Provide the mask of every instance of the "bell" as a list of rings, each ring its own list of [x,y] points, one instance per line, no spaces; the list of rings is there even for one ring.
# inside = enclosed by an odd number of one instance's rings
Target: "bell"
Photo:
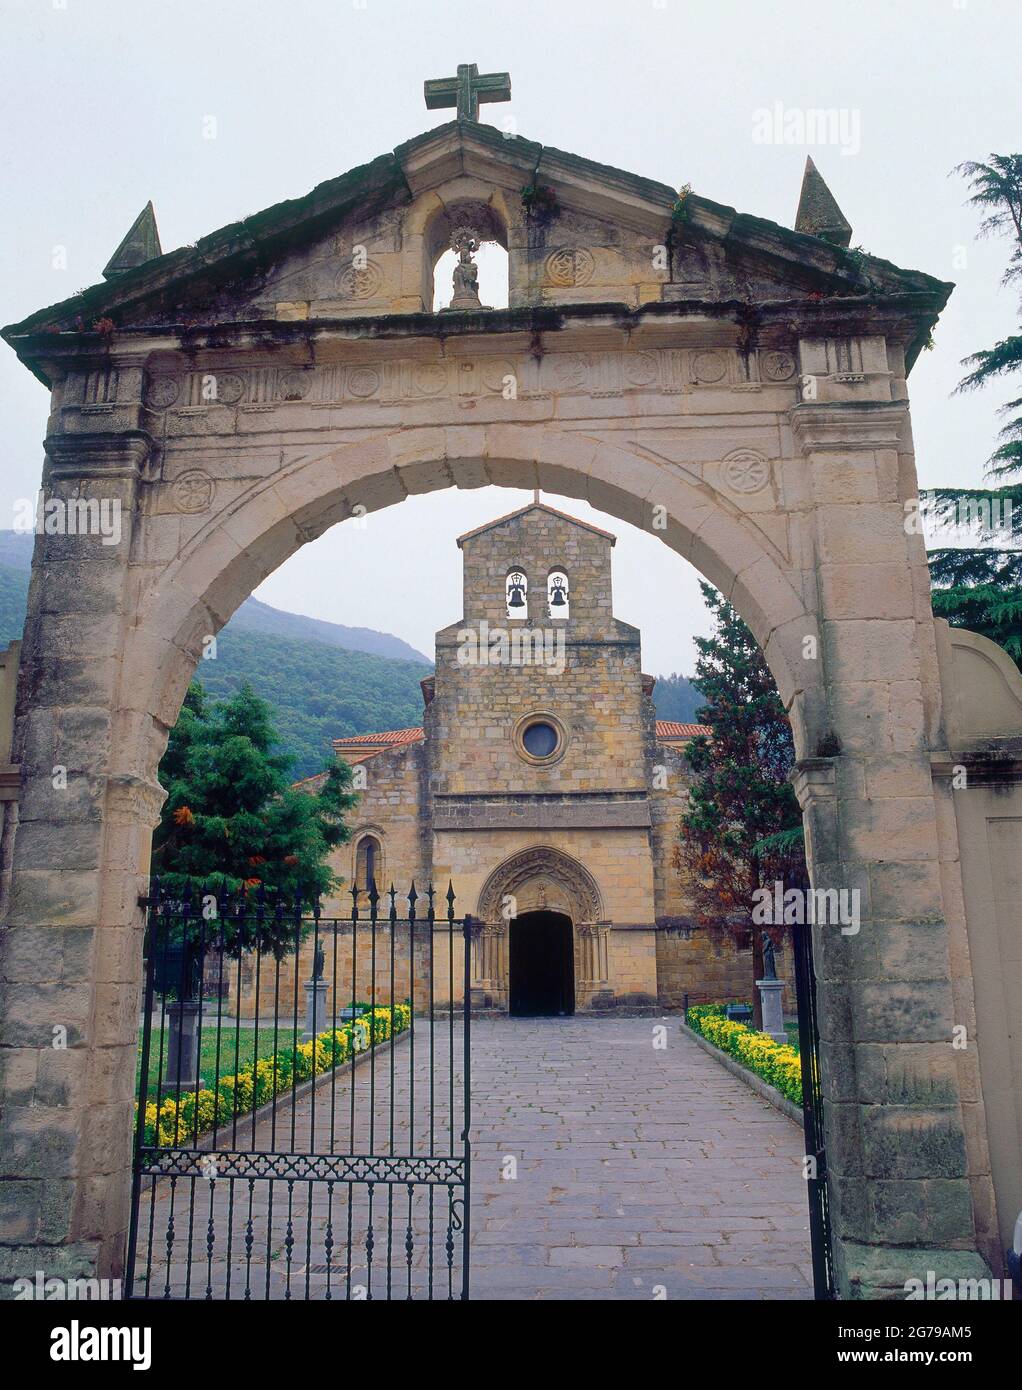
[[[566,606],[566,601],[563,586],[555,586],[552,591],[550,602],[552,606]]]
[[[525,589],[524,582],[521,581],[521,576],[512,576],[509,586],[510,594],[508,601],[508,608],[521,608],[526,606],[524,595]]]

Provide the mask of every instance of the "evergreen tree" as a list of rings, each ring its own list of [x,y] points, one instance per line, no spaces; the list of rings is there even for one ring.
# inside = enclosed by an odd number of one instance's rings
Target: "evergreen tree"
[[[327,861],[330,851],[351,837],[344,816],[358,798],[350,791],[351,770],[339,760],[329,766],[324,787],[317,795],[290,788],[288,774],[291,758],[276,751],[278,741],[269,706],[246,685],[228,700],[208,706],[201,685],[192,682],[160,767],[159,776],[168,794],[154,838],[151,872],[160,878],[162,893],[198,901],[209,892],[226,901],[228,895],[268,893],[289,902],[313,899],[335,887],[336,879]],[[227,940],[230,950],[254,944],[253,940]],[[284,950],[292,929],[271,944]]]
[[[695,776],[688,808],[682,818],[676,866],[689,873],[698,924],[718,937],[753,935],[753,995],[757,1026],[761,1019],[755,979],[762,977],[762,929],[752,922],[753,892],[778,879],[802,887],[806,879],[801,813],[788,776],[795,760],[791,726],[763,654],[748,628],[731,606],[709,584],[700,586],[716,627],[711,637],[695,639],[699,653],[694,680],[705,702],[697,711],[697,720],[709,726],[712,734],[694,739],[688,746],[687,757]]]
[[[1011,481],[1022,476],[1022,401],[1022,397],[1008,401],[1000,411],[1009,418],[999,432],[1000,441],[988,461],[987,474],[1002,485],[989,489],[938,488],[928,495],[925,511],[945,528],[965,529],[972,539],[986,543],[984,548],[945,546],[929,551],[934,611],[954,625],[972,628],[1004,647],[1022,668],[1022,555],[1018,552],[1022,534],[1022,483]],[[1007,285],[1022,279],[1022,155],[990,155],[987,163],[967,162],[956,170],[969,179],[972,191],[969,202],[985,211],[979,235],[1007,235],[1013,243],[1003,281]],[[963,360],[970,370],[956,389],[961,392],[977,389],[995,380],[1022,371],[1022,334],[1015,334]],[[996,549],[988,544],[995,539],[1008,544]]]

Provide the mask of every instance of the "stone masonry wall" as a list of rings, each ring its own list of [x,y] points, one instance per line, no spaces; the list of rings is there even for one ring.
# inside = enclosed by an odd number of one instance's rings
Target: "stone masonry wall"
[[[377,867],[378,888],[382,893],[393,884],[403,898],[414,879],[418,891],[424,893],[430,877],[430,867],[423,854],[423,811],[421,795],[426,756],[426,748],[419,744],[379,753],[355,767],[366,777],[366,786],[347,821],[353,832],[348,843],[339,847],[330,857],[331,868],[345,881],[323,904],[324,915],[348,916],[352,905],[350,889],[355,880],[355,864],[359,841],[370,831],[380,843],[382,854]],[[365,895],[360,897],[360,909],[366,909]]]

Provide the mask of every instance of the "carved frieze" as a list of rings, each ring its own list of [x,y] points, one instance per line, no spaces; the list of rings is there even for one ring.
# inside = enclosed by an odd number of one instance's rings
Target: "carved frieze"
[[[726,348],[660,348],[622,351],[550,353],[543,356],[495,354],[451,357],[433,361],[398,359],[370,364],[336,363],[309,368],[289,366],[257,366],[219,374],[200,371],[152,374],[146,386],[145,400],[151,411],[166,413],[169,420],[231,407],[243,412],[257,412],[299,405],[322,409],[352,403],[392,403],[450,397],[482,397],[493,395],[523,399],[575,394],[596,397],[620,396],[631,392],[679,394],[707,389],[747,389],[794,383],[796,363],[792,353],[772,349],[744,354]]]

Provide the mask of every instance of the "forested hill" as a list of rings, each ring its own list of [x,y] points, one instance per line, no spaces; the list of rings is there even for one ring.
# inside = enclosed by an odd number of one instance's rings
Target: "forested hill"
[[[230,694],[246,681],[273,706],[277,729],[287,750],[295,756],[293,775],[296,779],[321,771],[331,754],[331,740],[339,736],[420,725],[423,705],[419,681],[433,671],[431,665],[348,650],[311,638],[293,638],[265,632],[232,629],[230,623],[218,637],[216,659],[200,661],[195,676],[214,697]]]
[[[200,661],[196,676],[214,697],[226,696],[246,681],[271,704],[284,747],[295,758],[292,770],[295,779],[320,771],[331,753],[331,739],[345,735],[416,726],[422,722],[421,679],[433,671],[428,659],[397,637],[369,629],[344,626],[281,611],[249,597],[218,636],[215,659]],[[0,645],[22,636],[33,536],[0,530]],[[701,699],[686,676],[658,677],[654,692],[657,718],[692,722]]]
[[[686,723],[695,722],[698,708],[705,702],[690,679],[681,675],[674,674],[657,677],[653,695],[657,718],[663,720],[673,720]]]
[[[218,636],[215,659],[201,661],[195,675],[214,697],[228,695],[246,681],[272,705],[282,742],[294,759],[292,771],[296,779],[320,771],[331,754],[331,740],[342,735],[420,725],[423,705],[419,681],[433,670],[425,656],[392,634],[331,623],[281,611],[250,597],[238,610]],[[33,541],[32,535],[0,531],[0,645],[22,636]]]
[[[310,639],[328,645],[379,656],[429,664],[430,658],[394,635],[366,628],[346,626],[276,609],[250,596],[242,603],[225,628],[225,632],[249,631],[293,638]],[[29,534],[0,530],[0,642],[21,636],[34,537]]]

